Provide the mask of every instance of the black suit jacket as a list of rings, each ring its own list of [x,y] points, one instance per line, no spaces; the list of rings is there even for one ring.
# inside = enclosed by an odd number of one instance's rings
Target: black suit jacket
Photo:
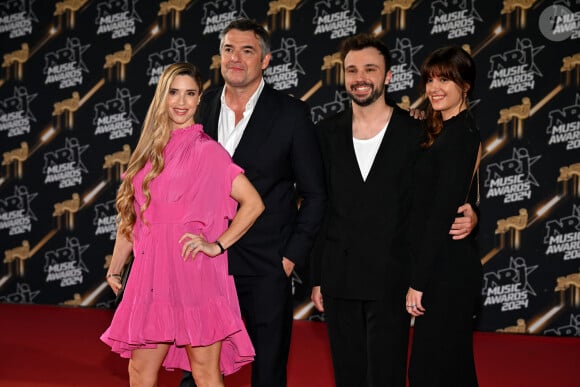
[[[420,131],[417,123],[405,112],[395,109],[366,181],[362,177],[355,154],[352,137],[352,108],[322,121],[317,126],[324,162],[328,200],[326,215],[312,254],[312,280],[314,286],[320,285],[323,294],[341,298],[365,300],[382,299],[393,286],[397,286],[398,292],[404,286],[408,286],[408,249],[405,240],[404,228],[407,224],[410,207],[410,190],[412,167],[419,151]]]
[[[305,263],[310,251],[323,217],[325,197],[324,179],[320,151],[308,106],[302,101],[275,90],[265,85],[233,157],[234,162],[243,168],[247,176],[261,196],[266,209],[252,227],[236,244],[229,248],[229,273],[236,275],[255,275],[280,274],[282,269],[281,259],[286,256],[299,267]],[[196,121],[202,123],[205,131],[216,140],[221,104],[220,97],[224,87],[216,87],[205,92],[196,115]],[[298,197],[302,198],[300,210],[296,207]]]

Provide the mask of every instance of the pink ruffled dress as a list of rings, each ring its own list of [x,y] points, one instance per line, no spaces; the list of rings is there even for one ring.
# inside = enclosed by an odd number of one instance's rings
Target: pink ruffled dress
[[[124,358],[130,358],[132,349],[155,348],[157,343],[170,343],[171,347],[163,363],[164,368],[191,370],[184,345],[205,346],[223,340],[219,365],[224,376],[235,372],[254,359],[254,350],[242,320],[233,278],[228,272],[227,252],[212,258],[200,253],[192,260],[184,261],[181,255],[182,243],[178,242],[183,233],[203,234],[208,241],[215,241],[228,226],[228,222],[235,214],[238,203],[229,196],[234,178],[243,171],[219,144],[204,134],[201,125],[197,124],[187,128],[174,130],[164,151],[165,169],[150,184],[151,202],[144,214],[145,223],[138,216],[133,232],[133,250],[135,259],[125,289],[123,299],[116,310],[110,326],[101,336],[101,340]],[[143,179],[152,166],[148,163],[134,178],[136,212],[145,200],[141,187]]]

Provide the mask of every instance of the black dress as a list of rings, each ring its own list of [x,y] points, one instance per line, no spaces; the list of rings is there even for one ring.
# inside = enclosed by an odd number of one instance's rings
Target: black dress
[[[412,241],[412,263],[411,288],[423,292],[422,304],[426,311],[424,315],[415,318],[413,343],[409,371],[410,387],[426,386],[465,387],[477,386],[472,343],[474,316],[478,311],[481,288],[482,270],[473,235],[461,240],[455,240],[448,234],[459,206],[466,202],[468,193],[475,196],[478,183],[473,174],[480,142],[480,136],[472,116],[468,111],[464,111],[444,122],[443,128],[433,145],[422,152],[417,161],[414,172],[413,209],[411,213],[409,234]]]

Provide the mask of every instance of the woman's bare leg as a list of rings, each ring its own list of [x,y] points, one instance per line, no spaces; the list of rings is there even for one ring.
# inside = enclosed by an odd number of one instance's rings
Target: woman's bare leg
[[[208,346],[198,347],[187,346],[186,348],[192,370],[192,374],[197,386],[200,387],[224,387],[223,378],[219,366],[221,346],[221,341]]]
[[[132,353],[128,368],[131,387],[156,387],[157,385],[159,369],[169,349],[169,344],[158,344],[156,349],[137,349],[132,351]]]

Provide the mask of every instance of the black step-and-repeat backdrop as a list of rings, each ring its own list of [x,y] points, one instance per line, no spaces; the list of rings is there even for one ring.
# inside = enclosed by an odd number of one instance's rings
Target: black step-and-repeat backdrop
[[[269,84],[310,103],[313,122],[344,109],[348,99],[343,89],[342,65],[337,52],[341,39],[359,32],[371,32],[382,38],[392,50],[393,79],[389,87],[390,97],[404,108],[420,106],[423,100],[417,90],[420,63],[432,49],[452,43],[466,47],[478,65],[478,78],[472,107],[477,115],[483,140],[480,237],[484,279],[479,330],[580,337],[580,0],[543,1],[525,0],[389,0],[385,1],[339,0],[291,0],[269,1],[221,0],[198,1],[184,0],[66,0],[62,1],[2,0],[0,6],[1,77],[0,82],[0,255],[0,302],[68,305],[112,308],[114,298],[104,279],[115,237],[115,192],[138,135],[158,78],[166,65],[185,60],[199,65],[209,85],[219,83],[218,31],[240,15],[258,20],[272,33],[272,61],[264,76]],[[295,273],[296,319],[317,319],[308,300],[307,271]]]

